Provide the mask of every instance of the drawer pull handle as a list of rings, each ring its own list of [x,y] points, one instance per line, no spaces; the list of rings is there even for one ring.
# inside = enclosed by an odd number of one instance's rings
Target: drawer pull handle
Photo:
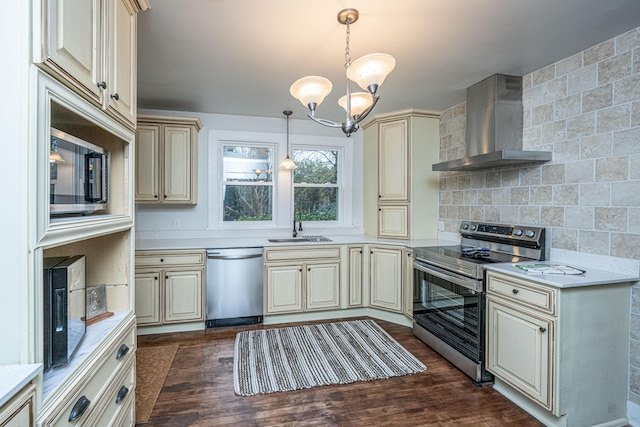
[[[118,392],[117,396],[116,397],[115,403],[118,404],[123,400],[124,400],[127,395],[129,391],[129,389],[124,385],[122,385]]]
[[[81,396],[78,400],[73,407],[69,416],[69,422],[73,422],[79,418],[83,415],[90,405],[90,400],[85,396]]]
[[[519,292],[519,290],[518,289],[514,289],[512,290],[513,294],[518,294]]]
[[[541,333],[547,332],[546,331],[547,329],[543,327],[540,327],[539,329]]]
[[[116,359],[118,360],[125,356],[128,352],[129,351],[129,347],[125,344],[122,344],[118,350],[117,354],[116,355]]]

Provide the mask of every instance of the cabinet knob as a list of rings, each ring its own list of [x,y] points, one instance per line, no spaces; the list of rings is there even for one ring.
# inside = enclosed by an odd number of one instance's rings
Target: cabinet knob
[[[299,270],[301,273],[303,271],[301,267]]]
[[[154,198],[157,199],[158,197],[158,195],[154,195]]]
[[[69,416],[69,422],[73,422],[79,418],[85,413],[89,406],[91,402],[86,396],[81,396],[78,400],[73,407],[71,412]]]
[[[160,259],[160,262],[164,262],[164,259]]]
[[[97,86],[102,89],[106,89],[107,85],[106,86],[106,82],[102,81],[103,82],[99,82],[98,81]]]
[[[539,329],[541,333],[547,332],[546,331],[547,329],[543,327],[540,327]]]
[[[165,276],[165,279],[169,279],[169,277],[167,276]]]
[[[158,280],[158,277],[156,276],[155,275],[154,280]]]
[[[167,195],[164,195],[165,200],[167,197]]]
[[[115,94],[111,94],[110,97],[115,100],[117,100],[115,101],[119,100],[119,96],[118,93],[113,93]]]
[[[129,391],[129,389],[124,385],[122,385],[118,392],[117,396],[116,397],[115,403],[118,404],[126,397]]]
[[[308,268],[308,272],[309,271],[312,269]]]
[[[129,347],[125,344],[122,344],[119,348],[117,353],[116,356],[116,360],[118,360],[125,356],[128,352],[129,351]]]
[[[518,294],[519,292],[519,290],[518,289],[514,289],[512,290],[513,294]]]

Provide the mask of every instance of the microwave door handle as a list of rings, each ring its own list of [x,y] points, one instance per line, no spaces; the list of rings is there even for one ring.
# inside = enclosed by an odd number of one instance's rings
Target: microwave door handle
[[[90,152],[85,155],[85,195],[84,200],[90,202],[98,202],[102,200],[101,195],[95,194],[98,189],[95,177],[96,176],[95,171],[94,159],[100,159],[102,162],[102,154],[95,152]]]
[[[54,294],[54,308],[55,316],[54,314],[55,322],[55,332],[64,332],[64,307],[66,291],[63,289],[55,289]]]
[[[426,266],[417,262],[413,262],[414,269],[430,274],[434,276],[450,282],[464,287],[473,290],[478,291],[479,289],[477,281],[461,277],[455,276],[441,269],[434,266]]]

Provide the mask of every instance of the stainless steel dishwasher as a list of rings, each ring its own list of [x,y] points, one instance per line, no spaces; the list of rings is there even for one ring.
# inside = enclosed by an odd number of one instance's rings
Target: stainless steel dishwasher
[[[226,326],[262,323],[263,319],[263,267],[262,248],[207,249],[206,303],[206,327]]]

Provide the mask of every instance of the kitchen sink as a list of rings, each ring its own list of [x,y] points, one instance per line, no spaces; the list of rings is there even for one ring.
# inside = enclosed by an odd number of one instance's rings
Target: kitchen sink
[[[274,243],[291,243],[314,242],[330,242],[333,241],[323,236],[300,236],[302,237],[290,238],[269,238],[268,241]]]

